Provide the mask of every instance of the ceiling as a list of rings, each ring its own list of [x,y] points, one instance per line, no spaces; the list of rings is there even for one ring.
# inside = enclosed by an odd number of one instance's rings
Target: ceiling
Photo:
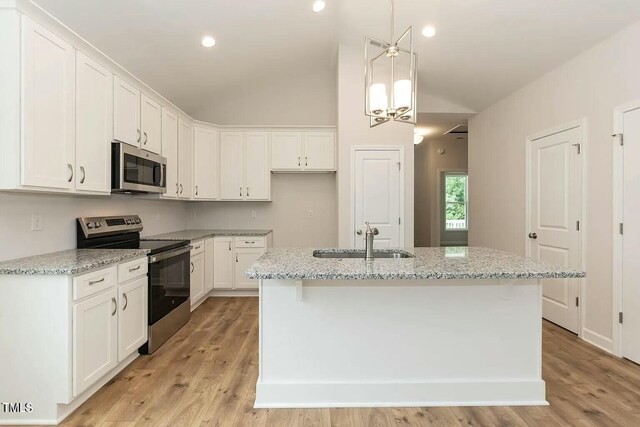
[[[388,39],[389,0],[327,0],[327,8],[319,15],[311,11],[312,0],[188,0],[35,0],[44,8],[145,82],[189,113],[227,88],[258,79],[268,84],[271,78],[321,70],[334,74],[337,43],[362,43],[365,35]],[[419,77],[420,91],[475,111],[481,110],[640,18],[640,0],[396,0],[397,32],[409,25],[415,26],[414,38],[419,57]],[[438,31],[436,37],[427,40],[420,35],[421,28],[427,23],[435,25]],[[204,34],[210,34],[218,41],[215,47],[206,50],[199,43]]]
[[[419,134],[424,136],[424,141],[450,141],[455,142],[468,140],[468,134],[453,134],[455,133],[445,134],[458,125],[466,125],[473,114],[463,113],[419,113],[415,129],[415,133]]]

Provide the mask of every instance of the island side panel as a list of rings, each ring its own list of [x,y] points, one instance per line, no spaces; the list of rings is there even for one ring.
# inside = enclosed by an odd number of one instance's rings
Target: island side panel
[[[260,374],[257,386],[256,407],[410,406],[421,405],[501,405],[546,404],[541,376],[541,287],[537,279],[522,280],[410,280],[388,281],[363,280],[345,281],[302,281],[302,293],[298,282],[290,280],[262,280],[260,286]]]

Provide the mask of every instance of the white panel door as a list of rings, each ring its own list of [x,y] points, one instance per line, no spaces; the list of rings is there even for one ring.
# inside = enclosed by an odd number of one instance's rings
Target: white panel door
[[[76,55],[76,139],[75,156],[76,168],[75,185],[77,190],[109,193],[111,189],[111,163],[112,115],[113,87],[112,74],[105,68],[78,51]]]
[[[205,240],[205,293],[207,293],[213,289],[214,283],[214,257],[215,251],[214,238],[209,238]]]
[[[132,145],[136,147],[140,147],[141,136],[140,125],[140,91],[122,80],[118,76],[114,76],[114,97],[113,106],[114,110],[113,119],[113,139],[122,142]]]
[[[403,247],[403,225],[401,219],[402,208],[400,195],[403,192],[400,167],[401,161],[400,150],[395,150],[356,150],[354,156],[354,192],[353,196],[354,218],[354,248],[364,248],[364,240],[365,222],[369,222],[371,226],[378,228],[380,234],[374,237],[374,248],[392,248]],[[358,230],[362,230],[362,235],[356,235]]]
[[[623,241],[622,276],[622,311],[624,316],[622,327],[622,356],[640,364],[640,221],[638,217],[640,210],[640,169],[637,162],[640,157],[640,109],[625,113],[623,121],[624,139],[623,149],[624,153],[623,168],[624,177],[623,186],[623,215],[624,233],[622,237]]]
[[[234,289],[258,289],[259,285],[258,280],[248,279],[245,274],[245,271],[253,264],[257,261],[264,252],[264,248],[235,248],[235,269],[234,274],[235,278]]]
[[[245,200],[269,200],[270,196],[270,179],[269,156],[269,134],[266,132],[247,132],[245,139]]]
[[[142,149],[158,154],[161,154],[161,136],[162,126],[161,122],[162,116],[162,110],[160,105],[148,97],[144,94],[141,94],[140,101],[140,123],[142,135],[140,143]]]
[[[336,169],[335,160],[335,132],[305,132],[304,153],[304,161],[303,165],[305,170],[330,171]]]
[[[302,149],[303,151],[302,134],[299,132],[271,132],[271,170],[276,171],[297,171],[302,169]]]
[[[220,132],[220,198],[223,200],[242,200],[245,198],[244,177],[244,133],[240,132]]]
[[[206,128],[194,127],[194,151],[193,164],[194,166],[193,199],[216,199],[218,195],[218,141],[218,131]]]
[[[117,302],[117,291],[114,286],[112,289],[99,294],[73,306],[73,382],[74,396],[78,395],[102,377],[117,365],[118,354],[117,331],[118,326],[117,315],[118,311]]]
[[[148,280],[146,275],[119,287],[118,347],[118,362],[120,362],[132,354],[136,353],[140,347],[147,342],[148,334]]]
[[[199,254],[191,256],[191,281],[190,286],[191,308],[204,297],[205,293],[205,256],[204,252],[200,252]]]
[[[162,140],[162,156],[167,159],[166,173],[165,178],[166,180],[167,192],[161,195],[164,198],[169,198],[174,199],[178,197],[179,190],[178,177],[178,120],[177,116],[168,110],[162,108],[162,132],[161,136]]]
[[[193,129],[191,125],[179,117],[178,136],[178,178],[179,188],[178,197],[181,199],[192,199],[192,165],[193,143]]]
[[[60,189],[70,189],[74,188],[75,142],[74,110],[75,102],[74,86],[75,62],[75,53],[73,47],[24,15],[22,21],[23,67],[22,71],[23,85],[22,113],[23,121],[22,156],[22,175],[21,180],[23,185],[45,187]]]
[[[233,289],[233,271],[234,267],[233,248],[232,238],[228,237],[214,237],[214,288],[217,289]]]
[[[530,144],[530,217],[531,221],[528,232],[529,252],[532,258],[567,267],[580,268],[580,233],[577,229],[577,222],[581,216],[581,159],[578,146],[581,142],[581,128],[575,128],[534,140]],[[542,283],[543,287],[543,317],[575,333],[578,329],[578,315],[579,279],[543,279]]]

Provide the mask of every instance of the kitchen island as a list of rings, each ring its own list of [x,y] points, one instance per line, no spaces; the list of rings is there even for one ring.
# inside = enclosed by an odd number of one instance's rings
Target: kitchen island
[[[410,248],[403,258],[379,258],[372,261],[333,254],[334,250],[276,248],[261,257],[246,273],[249,278],[260,280],[259,378],[257,383],[255,408],[480,405],[546,405],[544,381],[541,376],[542,312],[541,279],[572,280],[586,276],[583,272],[485,248]]]

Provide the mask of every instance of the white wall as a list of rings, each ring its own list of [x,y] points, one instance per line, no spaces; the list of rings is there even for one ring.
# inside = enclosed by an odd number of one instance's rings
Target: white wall
[[[189,227],[193,229],[202,228],[231,228],[274,229],[273,244],[277,247],[335,247],[337,243],[337,227],[335,187],[336,183],[336,173],[308,174],[272,174],[272,202],[199,202],[190,204],[190,209],[197,217],[189,219]],[[308,216],[308,210],[313,210],[313,217]],[[252,211],[256,211],[256,218],[251,217]]]
[[[58,195],[38,195],[19,193],[0,193],[0,260],[4,260],[76,248],[76,218],[84,216],[102,216],[124,214],[139,214],[144,224],[143,236],[184,229],[188,227],[188,203],[174,201],[144,200],[125,195],[114,195],[106,198],[90,197],[78,197]],[[43,231],[31,231],[31,217],[34,213],[43,216]]]
[[[587,274],[585,290],[582,300],[585,316],[583,320],[583,337],[611,351],[613,332],[612,269],[612,149],[613,111],[615,107],[640,98],[640,23],[636,23],[492,106],[470,120],[469,163],[470,185],[470,244],[476,246],[488,246],[523,254],[527,230],[525,223],[525,139],[529,135],[582,118],[587,118],[588,133],[585,150],[587,180],[585,236],[587,240],[586,266]]]
[[[362,145],[376,145],[403,146],[404,150],[405,222],[405,247],[413,247],[414,233],[413,207],[414,199],[414,182],[413,175],[414,167],[413,126],[401,123],[387,123],[375,128],[369,128],[369,118],[364,115],[364,63],[362,46],[344,45],[339,45],[338,68],[338,197],[339,221],[339,246],[344,247],[352,247],[353,239],[350,230],[350,222],[352,205],[351,196],[351,151],[353,146]]]

